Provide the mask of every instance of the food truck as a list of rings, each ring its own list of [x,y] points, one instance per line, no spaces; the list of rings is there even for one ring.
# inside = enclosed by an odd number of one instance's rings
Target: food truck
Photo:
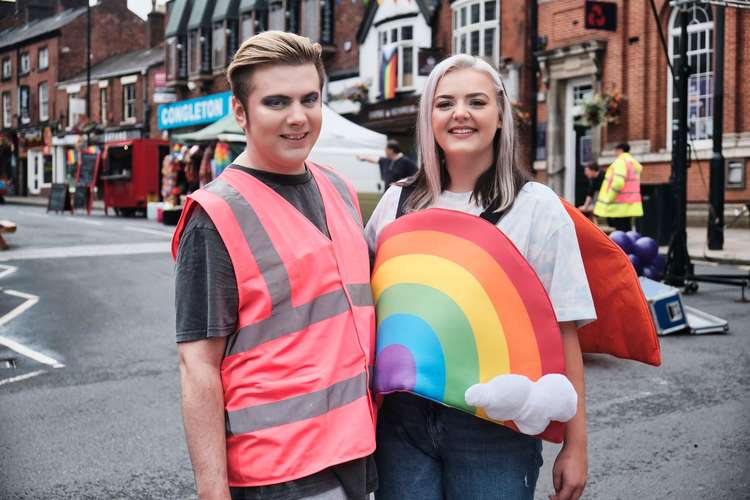
[[[162,160],[169,152],[169,145],[168,141],[156,139],[133,139],[124,141],[110,142],[105,145],[101,175],[104,187],[104,196],[105,214],[109,208],[113,208],[116,215],[130,216],[139,211],[145,212],[148,201],[160,201],[161,169]]]

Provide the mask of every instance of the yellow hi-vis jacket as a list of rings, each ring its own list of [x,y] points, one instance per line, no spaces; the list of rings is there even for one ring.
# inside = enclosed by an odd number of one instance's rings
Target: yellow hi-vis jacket
[[[643,216],[640,189],[640,175],[643,167],[628,153],[622,153],[607,169],[594,210],[594,215],[601,217],[615,218],[620,217],[638,217]]]

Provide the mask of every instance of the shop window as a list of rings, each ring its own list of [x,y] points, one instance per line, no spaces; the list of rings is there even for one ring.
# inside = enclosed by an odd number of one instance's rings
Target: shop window
[[[38,70],[43,70],[47,69],[49,65],[48,51],[49,50],[45,47],[38,49]]]
[[[168,80],[173,81],[185,79],[187,76],[187,51],[185,47],[185,36],[178,36],[176,37],[171,37],[166,40],[166,64]]]
[[[19,87],[19,104],[18,106],[20,119],[22,124],[30,123],[30,89],[27,85],[23,85]]]
[[[50,185],[53,180],[53,167],[52,156],[48,155],[43,155],[42,159],[43,163],[42,165],[43,181],[43,185]]]
[[[12,59],[9,57],[7,57],[2,59],[2,79],[5,80],[12,78]]]
[[[453,54],[462,53],[482,57],[493,65],[497,64],[499,57],[499,2],[495,0],[470,0],[455,2],[452,6]]]
[[[3,122],[3,127],[8,128],[12,127],[12,112],[13,114],[12,105],[12,97],[11,92],[3,92],[2,95]]]
[[[38,91],[38,97],[39,121],[46,121],[49,119],[48,104],[48,86],[47,82],[43,82],[39,84]]]
[[[687,56],[692,72],[688,80],[688,133],[691,140],[704,142],[696,147],[709,147],[713,134],[713,24],[710,5],[695,4],[688,8],[688,37]],[[677,71],[680,61],[680,16],[675,8],[669,21],[670,35],[669,51],[673,66]],[[669,143],[671,146],[671,137],[672,127],[676,125],[678,102],[672,83],[672,78],[668,78],[668,92],[670,97],[668,111],[670,117],[668,131]]]
[[[68,94],[68,127],[72,128],[76,126],[81,116],[85,115],[85,109],[86,103],[84,99],[79,98],[78,93],[74,92]]]
[[[108,123],[108,88],[99,88],[100,108],[100,121],[102,125],[106,126]]]
[[[413,26],[397,21],[395,25],[390,23],[379,31],[379,59],[381,63],[381,95],[386,99],[394,97],[390,92],[395,83],[395,90],[411,90],[414,85],[414,68],[416,45],[413,38]],[[395,77],[395,82],[390,81]]]
[[[27,53],[22,53],[20,57],[20,73],[21,75],[29,73],[31,69],[31,65],[30,58],[29,54],[26,52]]]
[[[132,123],[136,121],[136,87],[135,82],[131,84],[123,85],[123,121]]]

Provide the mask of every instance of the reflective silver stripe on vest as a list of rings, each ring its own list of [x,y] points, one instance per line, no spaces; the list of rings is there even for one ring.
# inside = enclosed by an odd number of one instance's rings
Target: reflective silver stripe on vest
[[[230,207],[243,233],[244,239],[250,248],[266,284],[271,297],[272,311],[290,300],[291,294],[291,286],[287,271],[268,234],[259,219],[255,211],[238,191],[220,178],[206,186],[206,190],[224,199]]]
[[[264,320],[243,327],[227,344],[226,356],[249,350],[264,343],[302,330],[309,325],[334,317],[350,310],[349,304],[343,290],[339,289],[319,296],[310,302],[293,308],[288,300],[278,308],[273,310],[272,316]],[[371,290],[369,284],[346,285],[354,306],[366,306],[373,305]]]
[[[320,167],[317,169],[322,172],[330,181],[343,199],[351,216],[359,227],[361,227],[361,220],[355,204],[350,192],[347,186],[339,176],[326,168]]]
[[[233,411],[227,413],[227,432],[232,435],[248,433],[292,423],[316,417],[357,400],[366,395],[366,376],[364,372],[353,377],[334,384],[324,389],[283,400]]]

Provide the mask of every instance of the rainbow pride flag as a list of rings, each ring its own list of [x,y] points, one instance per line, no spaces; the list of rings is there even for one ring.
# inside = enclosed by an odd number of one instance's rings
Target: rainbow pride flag
[[[382,90],[383,100],[393,99],[396,95],[396,91],[398,74],[398,52],[397,48],[394,48],[389,51],[383,53],[383,58],[381,65],[380,85]]]

